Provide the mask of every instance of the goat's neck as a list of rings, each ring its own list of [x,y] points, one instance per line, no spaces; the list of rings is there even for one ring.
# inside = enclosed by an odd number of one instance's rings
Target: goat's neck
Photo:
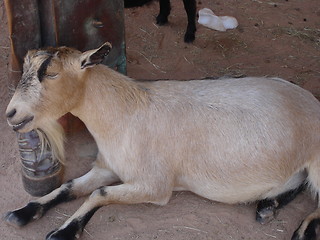
[[[86,76],[86,81],[84,93],[80,102],[77,107],[73,110],[71,112],[83,121],[91,132],[97,132],[110,131],[114,129],[114,125],[120,125],[122,121],[124,121],[137,110],[143,108],[148,102],[148,93],[135,82],[129,78],[103,66],[98,66],[94,69],[88,69]]]

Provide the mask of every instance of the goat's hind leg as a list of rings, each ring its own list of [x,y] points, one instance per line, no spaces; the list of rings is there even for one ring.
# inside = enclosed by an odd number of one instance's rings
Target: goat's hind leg
[[[257,208],[256,211],[256,219],[259,223],[264,224],[269,222],[274,219],[275,215],[276,215],[276,211],[283,207],[293,200],[300,192],[304,190],[305,186],[303,182],[300,186],[295,189],[287,191],[288,192],[283,193],[278,196],[274,198],[270,198],[264,199],[258,202]]]
[[[16,226],[23,226],[34,220],[38,219],[44,215],[49,209],[63,202],[69,201],[81,196],[87,195],[99,187],[104,185],[108,185],[118,181],[118,178],[111,172],[107,170],[96,167],[94,167],[86,174],[78,178],[61,185],[60,187],[48,194],[34,201],[29,202],[25,207],[9,212],[5,215],[5,220],[8,224]]]
[[[300,225],[294,233],[292,237],[292,240],[315,240],[320,238],[319,234],[317,237],[317,229],[320,224],[320,169],[320,155],[318,155],[318,160],[311,162],[309,167],[308,168],[308,176],[307,180],[310,187],[312,191],[316,193],[318,198],[318,209],[309,215],[302,221]]]
[[[304,189],[307,176],[307,172],[304,168],[304,170],[299,171],[292,175],[280,188],[276,188],[272,190],[268,193],[269,197],[258,202],[256,213],[256,220],[262,224],[264,224],[274,219],[277,210],[288,204],[291,201]]]
[[[316,211],[311,214],[305,219],[303,220],[298,228],[294,233],[292,237],[292,240],[317,240],[317,231],[316,233],[317,228],[320,224],[320,209],[319,207]]]

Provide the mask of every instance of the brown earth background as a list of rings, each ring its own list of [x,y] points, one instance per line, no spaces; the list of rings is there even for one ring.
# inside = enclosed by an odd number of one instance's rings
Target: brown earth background
[[[196,41],[192,44],[183,43],[183,37],[186,25],[186,15],[181,1],[172,1],[172,13],[169,18],[170,24],[160,27],[154,23],[159,7],[156,1],[142,7],[125,10],[128,76],[139,79],[196,79],[220,76],[277,76],[294,82],[313,93],[319,99],[320,95],[320,0],[277,0],[273,1],[255,0],[198,0],[198,10],[205,7],[212,9],[218,15],[228,15],[236,17],[239,22],[239,28],[225,32],[219,32],[197,25]],[[179,240],[204,239],[225,240],[229,239],[244,240],[290,239],[291,235],[302,219],[316,207],[316,203],[307,192],[300,195],[291,203],[279,212],[275,220],[266,225],[261,225],[254,221],[256,203],[244,205],[228,205],[210,201],[187,192],[175,192],[167,206],[157,206],[149,204],[127,205],[112,205],[101,208],[87,225],[81,239],[85,240],[98,239],[172,239]],[[0,0],[0,131],[1,135],[0,142],[0,203],[2,216],[8,211],[22,206],[32,199],[23,189],[21,181],[19,159],[15,134],[7,125],[4,112],[12,93],[9,89],[8,71],[9,43],[6,18],[3,0]],[[13,228],[0,221],[0,240],[34,240],[43,239],[47,233],[58,227],[80,206],[84,198],[60,205],[50,211],[40,220],[20,229]],[[66,144],[67,158],[65,180],[80,176],[88,170],[94,158],[95,145],[85,132],[70,133]]]

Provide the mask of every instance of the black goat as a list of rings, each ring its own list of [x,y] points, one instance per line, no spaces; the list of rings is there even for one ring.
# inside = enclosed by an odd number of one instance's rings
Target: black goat
[[[188,23],[186,31],[184,37],[184,41],[187,43],[193,42],[195,38],[196,24],[195,20],[196,18],[196,0],[183,0],[185,10],[187,14],[188,19]],[[170,0],[159,0],[160,7],[160,11],[158,16],[156,17],[156,21],[158,25],[163,25],[168,22],[168,17],[170,13],[171,9]],[[138,6],[140,6],[152,0],[124,0],[124,5],[126,8]]]

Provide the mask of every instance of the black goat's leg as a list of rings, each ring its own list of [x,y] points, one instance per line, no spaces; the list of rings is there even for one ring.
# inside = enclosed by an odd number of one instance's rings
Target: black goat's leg
[[[58,188],[50,193],[34,201],[29,202],[25,207],[9,212],[5,215],[5,220],[8,224],[16,226],[23,226],[34,220],[38,219],[44,215],[48,210],[57,205],[63,202],[69,201],[81,196],[89,194],[100,186],[111,184],[120,180],[111,172],[107,170],[96,167],[93,167],[89,172],[81,177],[75,179],[63,184]]]
[[[305,184],[304,183],[295,189],[286,192],[281,194],[274,198],[270,198],[259,201],[257,206],[256,215],[256,220],[262,224],[264,224],[270,221],[275,217],[276,211],[286,205],[290,202],[305,188]]]
[[[171,9],[170,0],[159,0],[160,10],[158,16],[156,18],[156,23],[159,25],[163,25],[168,22],[168,17],[171,11]]]
[[[195,40],[196,24],[196,0],[183,0],[185,10],[187,14],[188,22],[187,27],[184,38],[184,41],[187,43],[193,42]]]

